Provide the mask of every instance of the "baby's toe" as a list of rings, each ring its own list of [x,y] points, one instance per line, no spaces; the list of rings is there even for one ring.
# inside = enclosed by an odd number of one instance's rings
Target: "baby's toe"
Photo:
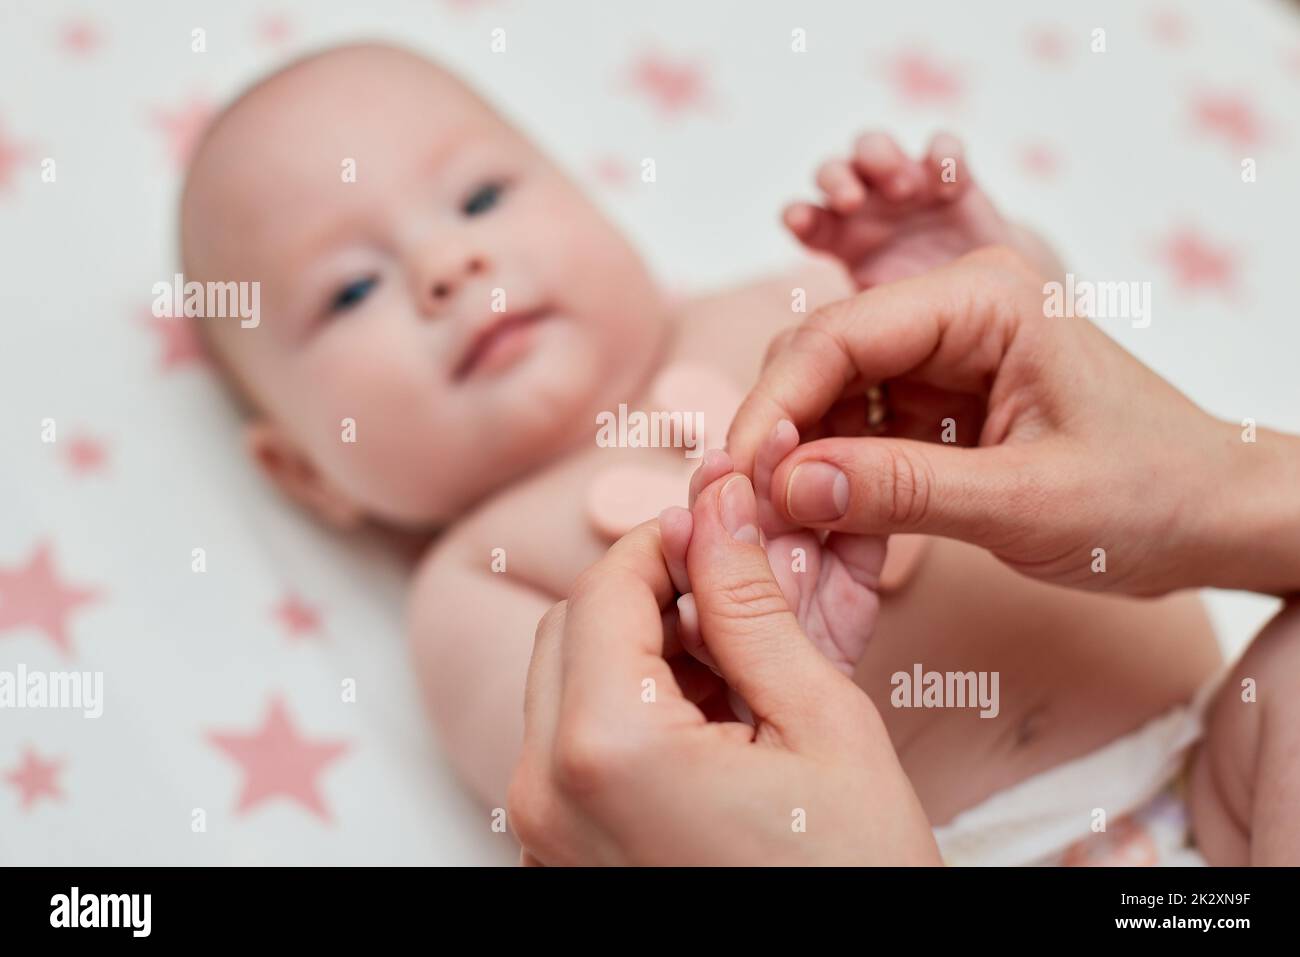
[[[700,465],[691,476],[689,487],[688,505],[693,508],[698,494],[720,477],[733,470],[733,465],[729,456],[725,451],[718,449],[709,449],[704,455]]]
[[[825,548],[837,558],[850,579],[859,586],[874,592],[879,589],[881,575],[886,559],[888,539],[884,536],[856,535],[845,533],[833,533],[826,539]]]
[[[794,528],[780,518],[771,500],[772,481],[776,466],[799,445],[799,431],[791,421],[783,419],[773,429],[761,445],[755,457],[753,480],[758,509],[759,528],[769,537],[786,533]]]
[[[676,604],[678,613],[678,637],[684,650],[701,663],[716,673],[719,668],[704,642],[700,628],[698,611],[693,594],[687,593],[679,597]]]
[[[689,580],[686,569],[686,554],[690,542],[693,526],[693,517],[691,512],[685,508],[674,506],[661,511],[658,519],[662,553],[674,587],[680,594],[690,592]]]

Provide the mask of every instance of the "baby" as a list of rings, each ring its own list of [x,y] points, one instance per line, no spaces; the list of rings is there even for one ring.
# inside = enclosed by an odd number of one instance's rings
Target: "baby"
[[[290,65],[247,91],[215,121],[194,155],[182,198],[181,236],[187,280],[261,281],[262,321],[256,329],[212,319],[201,324],[208,345],[248,409],[247,447],[255,463],[291,499],[336,527],[381,526],[423,543],[409,598],[409,636],[429,710],[457,770],[488,806],[501,806],[520,741],[522,692],[536,621],[623,529],[685,499],[687,474],[699,463],[684,430],[664,442],[600,441],[598,426],[628,412],[702,413],[707,445],[721,446],[733,406],[755,378],[771,339],[803,318],[791,304],[805,296],[808,310],[862,288],[915,274],[989,243],[1012,246],[1047,276],[1060,271],[1045,244],[1002,217],[969,177],[958,143],[941,135],[920,160],[908,156],[887,136],[869,133],[817,175],[823,202],[789,207],[785,225],[818,259],[801,271],[682,303],[670,302],[632,248],[576,184],[463,83],[416,54],[377,44],[330,50]],[[793,529],[807,566],[782,581],[810,636],[872,696],[949,859],[1023,862],[1118,853],[1089,838],[1093,807],[1130,822],[1176,773],[1195,737],[1192,698],[1221,668],[1216,643],[1197,600],[1187,596],[1148,602],[1066,591],[1027,581],[977,549],[942,540],[916,540],[831,542]],[[992,721],[970,708],[886,708],[893,674],[925,672],[998,672],[1001,702]],[[1041,804],[1061,817],[1052,835],[1015,830]],[[800,439],[788,431],[773,438],[772,457]],[[998,808],[1015,794],[1014,813]]]

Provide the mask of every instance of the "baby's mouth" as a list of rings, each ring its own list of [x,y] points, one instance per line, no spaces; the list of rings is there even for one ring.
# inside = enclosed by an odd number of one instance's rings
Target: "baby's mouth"
[[[473,336],[464,354],[453,371],[453,380],[462,381],[475,375],[499,373],[510,367],[527,353],[532,343],[534,327],[552,313],[550,306],[541,306],[526,311],[502,314],[486,325]]]

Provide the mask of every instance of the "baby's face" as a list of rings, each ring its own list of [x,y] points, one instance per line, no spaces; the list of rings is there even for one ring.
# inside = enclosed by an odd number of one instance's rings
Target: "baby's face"
[[[537,465],[594,427],[595,413],[627,400],[657,356],[665,333],[662,300],[639,259],[619,233],[533,145],[457,81],[417,55],[381,47],[356,47],[331,52],[290,68],[253,91],[220,119],[194,162],[183,203],[182,236],[188,280],[260,280],[261,323],[245,330],[237,321],[205,319],[215,346],[270,424],[337,493],[376,518],[411,526],[444,522],[490,491]],[[345,441],[345,420],[355,421],[355,442]]]

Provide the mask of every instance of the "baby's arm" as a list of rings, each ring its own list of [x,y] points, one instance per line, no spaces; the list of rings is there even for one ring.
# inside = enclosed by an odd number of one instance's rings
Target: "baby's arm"
[[[1256,637],[1215,698],[1207,719],[1207,736],[1193,764],[1190,801],[1197,844],[1211,865],[1300,866],[1300,600],[1294,599]]]
[[[408,603],[408,631],[426,706],[454,766],[488,807],[505,807],[507,786],[522,743],[524,686],[537,622],[557,599],[505,572],[492,571],[493,549],[452,533],[453,538],[440,543],[419,568]]]

